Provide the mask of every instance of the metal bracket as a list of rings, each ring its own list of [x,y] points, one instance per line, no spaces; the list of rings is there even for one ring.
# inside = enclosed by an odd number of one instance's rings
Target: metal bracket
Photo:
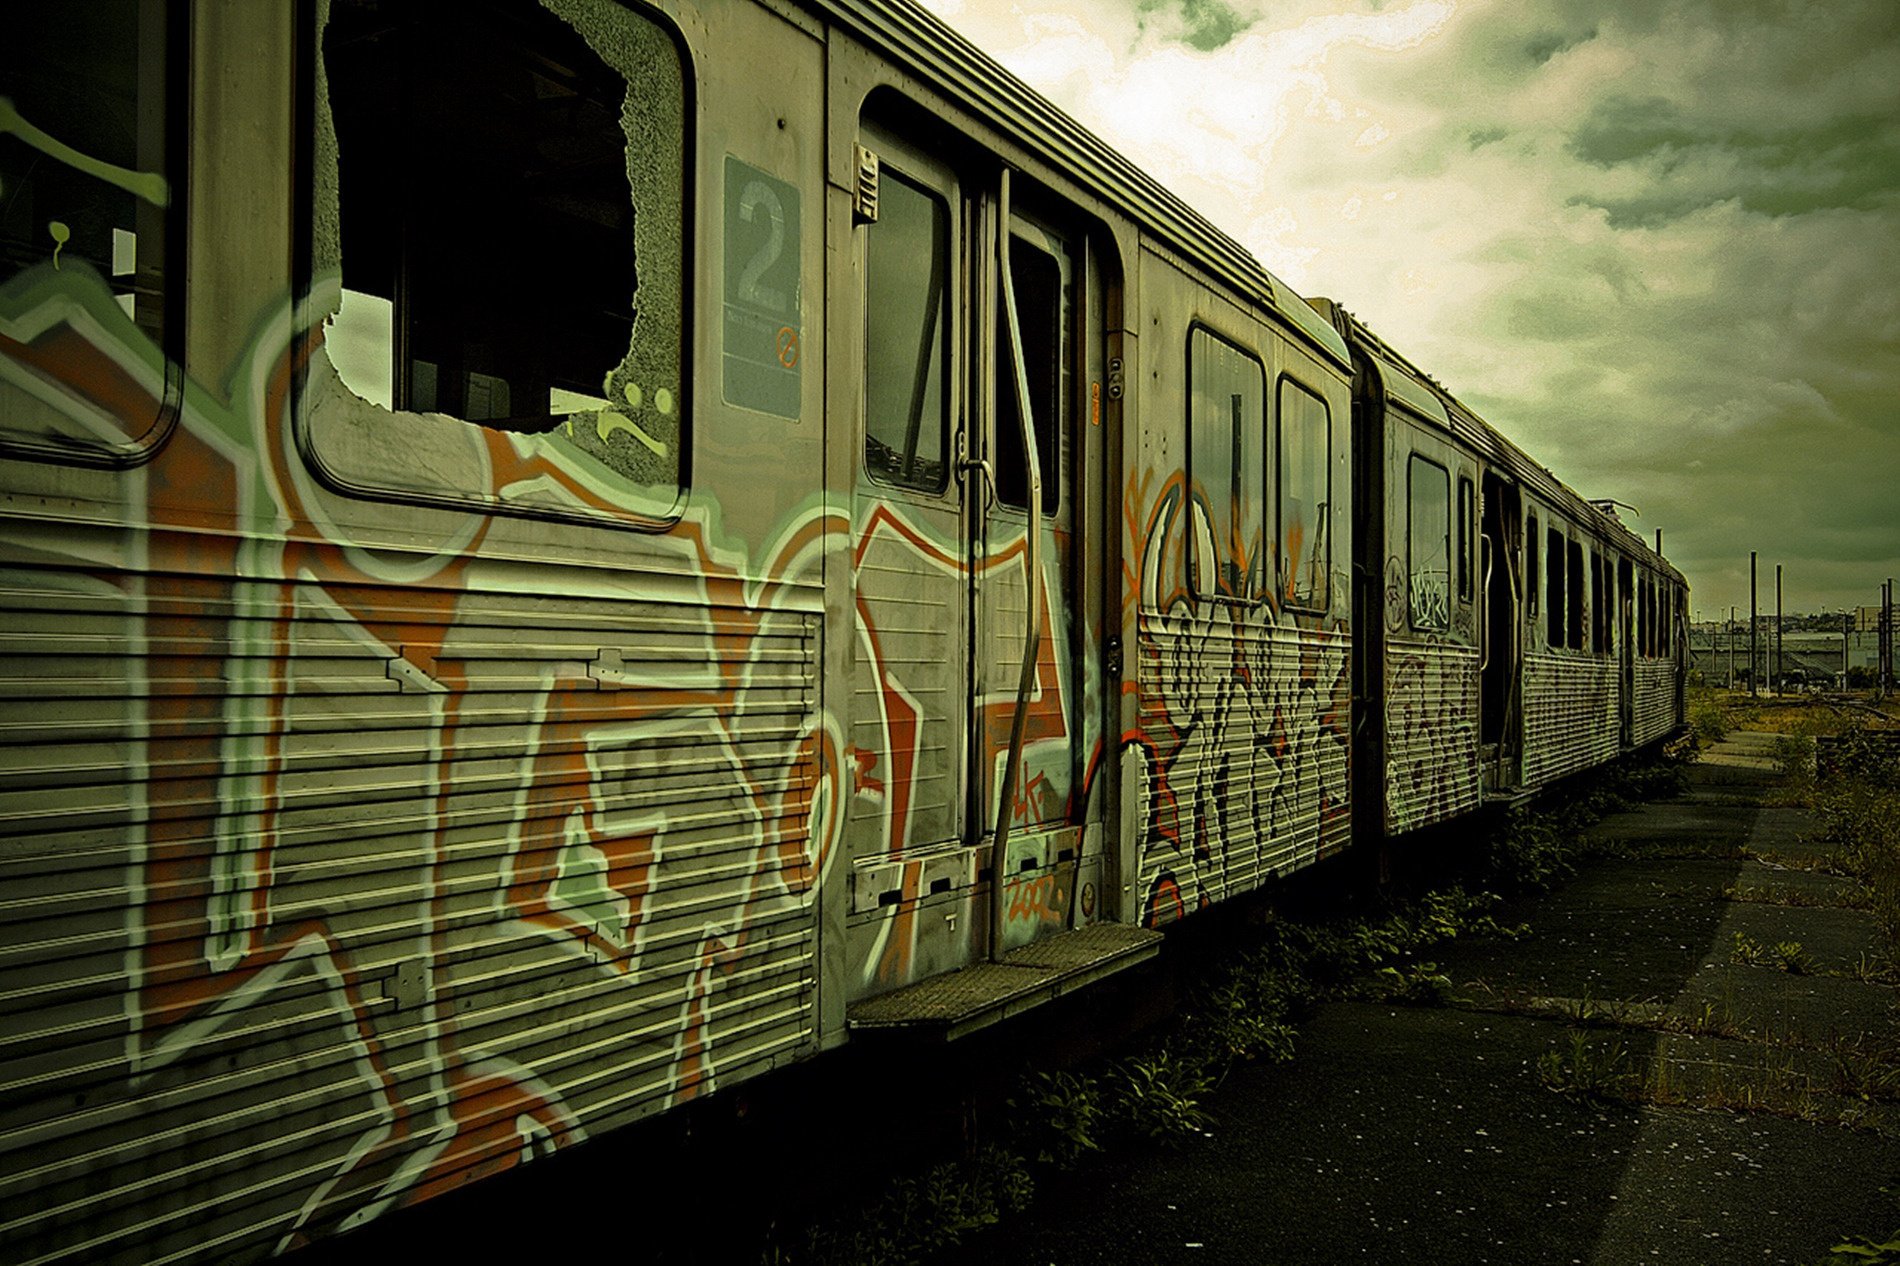
[[[853,200],[854,224],[875,224],[879,217],[880,160],[877,153],[861,145],[854,145],[855,186]]]

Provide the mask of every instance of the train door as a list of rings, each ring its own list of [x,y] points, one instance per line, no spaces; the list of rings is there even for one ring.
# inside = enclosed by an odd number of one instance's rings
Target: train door
[[[1020,701],[1024,727],[1010,793],[1012,837],[1004,860],[1006,944],[1016,944],[1066,923],[1079,831],[1050,831],[1072,814],[1080,699],[1074,666],[1073,496],[1070,456],[1080,239],[1027,215],[1003,215],[999,173],[949,165],[931,148],[866,122],[859,160],[876,207],[856,227],[863,321],[862,435],[855,482],[854,545],[855,628],[849,741],[852,788],[846,820],[858,994],[881,991],[963,965],[991,951],[990,857]],[[1019,394],[1002,276],[1008,273],[1025,369]],[[1032,450],[1040,488],[1040,528],[1030,540]],[[1033,609],[1037,649],[1026,691],[1023,659]]]
[[[1520,575],[1521,501],[1516,485],[1507,483],[1496,472],[1486,471],[1482,480],[1481,571],[1484,596],[1480,746],[1486,762],[1486,781],[1492,789],[1516,785],[1521,726],[1517,725],[1520,650],[1517,635],[1522,579]]]
[[[971,608],[968,484],[956,467],[968,387],[964,350],[967,313],[968,197],[954,170],[915,147],[867,129],[865,146],[876,159],[874,218],[859,226],[864,362],[854,521],[855,637],[849,739],[854,788],[847,817],[847,840],[857,871],[852,909],[861,912],[912,901],[918,895],[901,871],[866,871],[865,863],[956,845],[967,835]]]
[[[972,453],[993,485],[982,496],[971,486],[976,532],[971,573],[976,621],[974,795],[975,836],[990,836],[1009,818],[1004,867],[1008,903],[1005,942],[1028,941],[1066,916],[1066,864],[1074,859],[1080,831],[1049,834],[1070,827],[1078,778],[1079,734],[1074,647],[1076,494],[1072,456],[1081,259],[1077,241],[1050,222],[1011,210],[1005,227],[1000,204],[991,206],[997,235],[984,275],[990,300],[986,418],[970,427]],[[1036,549],[1030,549],[1031,463],[1040,482]],[[1034,621],[1035,665],[1026,678],[1023,664]],[[1018,723],[1022,731],[1013,770],[1009,757]],[[1022,354],[1020,391],[1014,362],[1018,345]],[[1027,588],[1033,566],[1036,593]]]

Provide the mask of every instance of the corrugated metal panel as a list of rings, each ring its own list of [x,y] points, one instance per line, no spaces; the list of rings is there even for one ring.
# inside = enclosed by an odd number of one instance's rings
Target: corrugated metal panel
[[[1187,910],[1256,888],[1270,877],[1304,865],[1343,842],[1347,828],[1347,676],[1351,642],[1342,634],[1143,615],[1141,726],[1157,751],[1139,867],[1143,893],[1171,888]]]
[[[1620,667],[1613,658],[1532,653],[1524,660],[1525,784],[1533,787],[1615,758],[1620,748]]]
[[[1635,690],[1633,706],[1632,740],[1634,745],[1641,746],[1666,736],[1676,726],[1675,695],[1676,671],[1674,663],[1668,660],[1638,658],[1634,664]]]
[[[3,592],[10,664],[0,689],[0,1203],[0,1258],[147,1261],[324,1229],[642,1114],[815,1044],[813,877],[803,826],[817,774],[807,741],[817,708],[817,592],[779,594],[805,611],[366,588],[344,597],[313,583],[227,582],[189,576],[13,570]]]
[[[1448,643],[1421,643],[1392,638],[1386,644],[1386,830],[1394,834],[1414,830],[1476,808],[1482,793],[1478,756],[1479,656],[1477,649]]]

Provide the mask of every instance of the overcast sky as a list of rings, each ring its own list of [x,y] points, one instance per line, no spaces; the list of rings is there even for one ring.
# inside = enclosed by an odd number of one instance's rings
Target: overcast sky
[[[1689,576],[1697,616],[1748,608],[1748,549],[1761,551],[1763,611],[1773,613],[1773,564],[1784,563],[1788,612],[1874,603],[1882,578],[1900,575],[1900,0],[924,0],[936,13],[1229,231],[1302,294],[1333,296],[1587,497],[1617,497],[1642,511],[1624,519],[1647,539],[1661,526],[1667,555]]]

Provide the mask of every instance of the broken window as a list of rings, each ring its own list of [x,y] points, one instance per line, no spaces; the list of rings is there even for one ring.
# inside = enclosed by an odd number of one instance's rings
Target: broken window
[[[157,442],[179,399],[179,297],[167,274],[168,239],[177,231],[172,209],[184,206],[168,134],[178,116],[174,99],[181,80],[172,73],[180,16],[163,0],[90,0],[86,4],[11,6],[0,51],[0,314],[13,340],[0,380],[0,446],[31,456],[97,461],[133,461]]]
[[[665,30],[628,9],[598,0],[560,0],[545,7],[519,0],[332,0],[322,34],[315,251],[318,273],[340,266],[341,296],[324,338],[336,375],[357,397],[387,411],[459,419],[468,435],[507,434],[516,453],[546,458],[627,509],[663,518],[678,504],[684,475],[687,395],[683,374],[684,76],[679,50]],[[353,473],[375,489],[521,504],[548,496],[542,479],[507,488],[465,487],[472,466],[450,459],[399,474]],[[557,508],[586,512],[589,498],[575,493]],[[334,449],[319,454],[333,471],[348,458]],[[437,459],[429,433],[413,439]],[[441,483],[460,469],[465,483]]]
[[[947,487],[946,441],[950,402],[947,380],[950,339],[948,286],[950,217],[945,199],[885,164],[880,177],[878,219],[867,227],[865,470],[874,480],[934,493]]]
[[[1290,606],[1323,611],[1328,606],[1331,546],[1328,529],[1330,518],[1330,433],[1328,412],[1324,400],[1291,379],[1281,379],[1278,405],[1279,553],[1281,597]]]
[[[1265,493],[1264,440],[1265,372],[1260,360],[1199,326],[1190,331],[1189,366],[1188,472],[1193,539],[1188,555],[1190,588],[1198,596],[1248,600],[1264,592],[1263,501]]]

